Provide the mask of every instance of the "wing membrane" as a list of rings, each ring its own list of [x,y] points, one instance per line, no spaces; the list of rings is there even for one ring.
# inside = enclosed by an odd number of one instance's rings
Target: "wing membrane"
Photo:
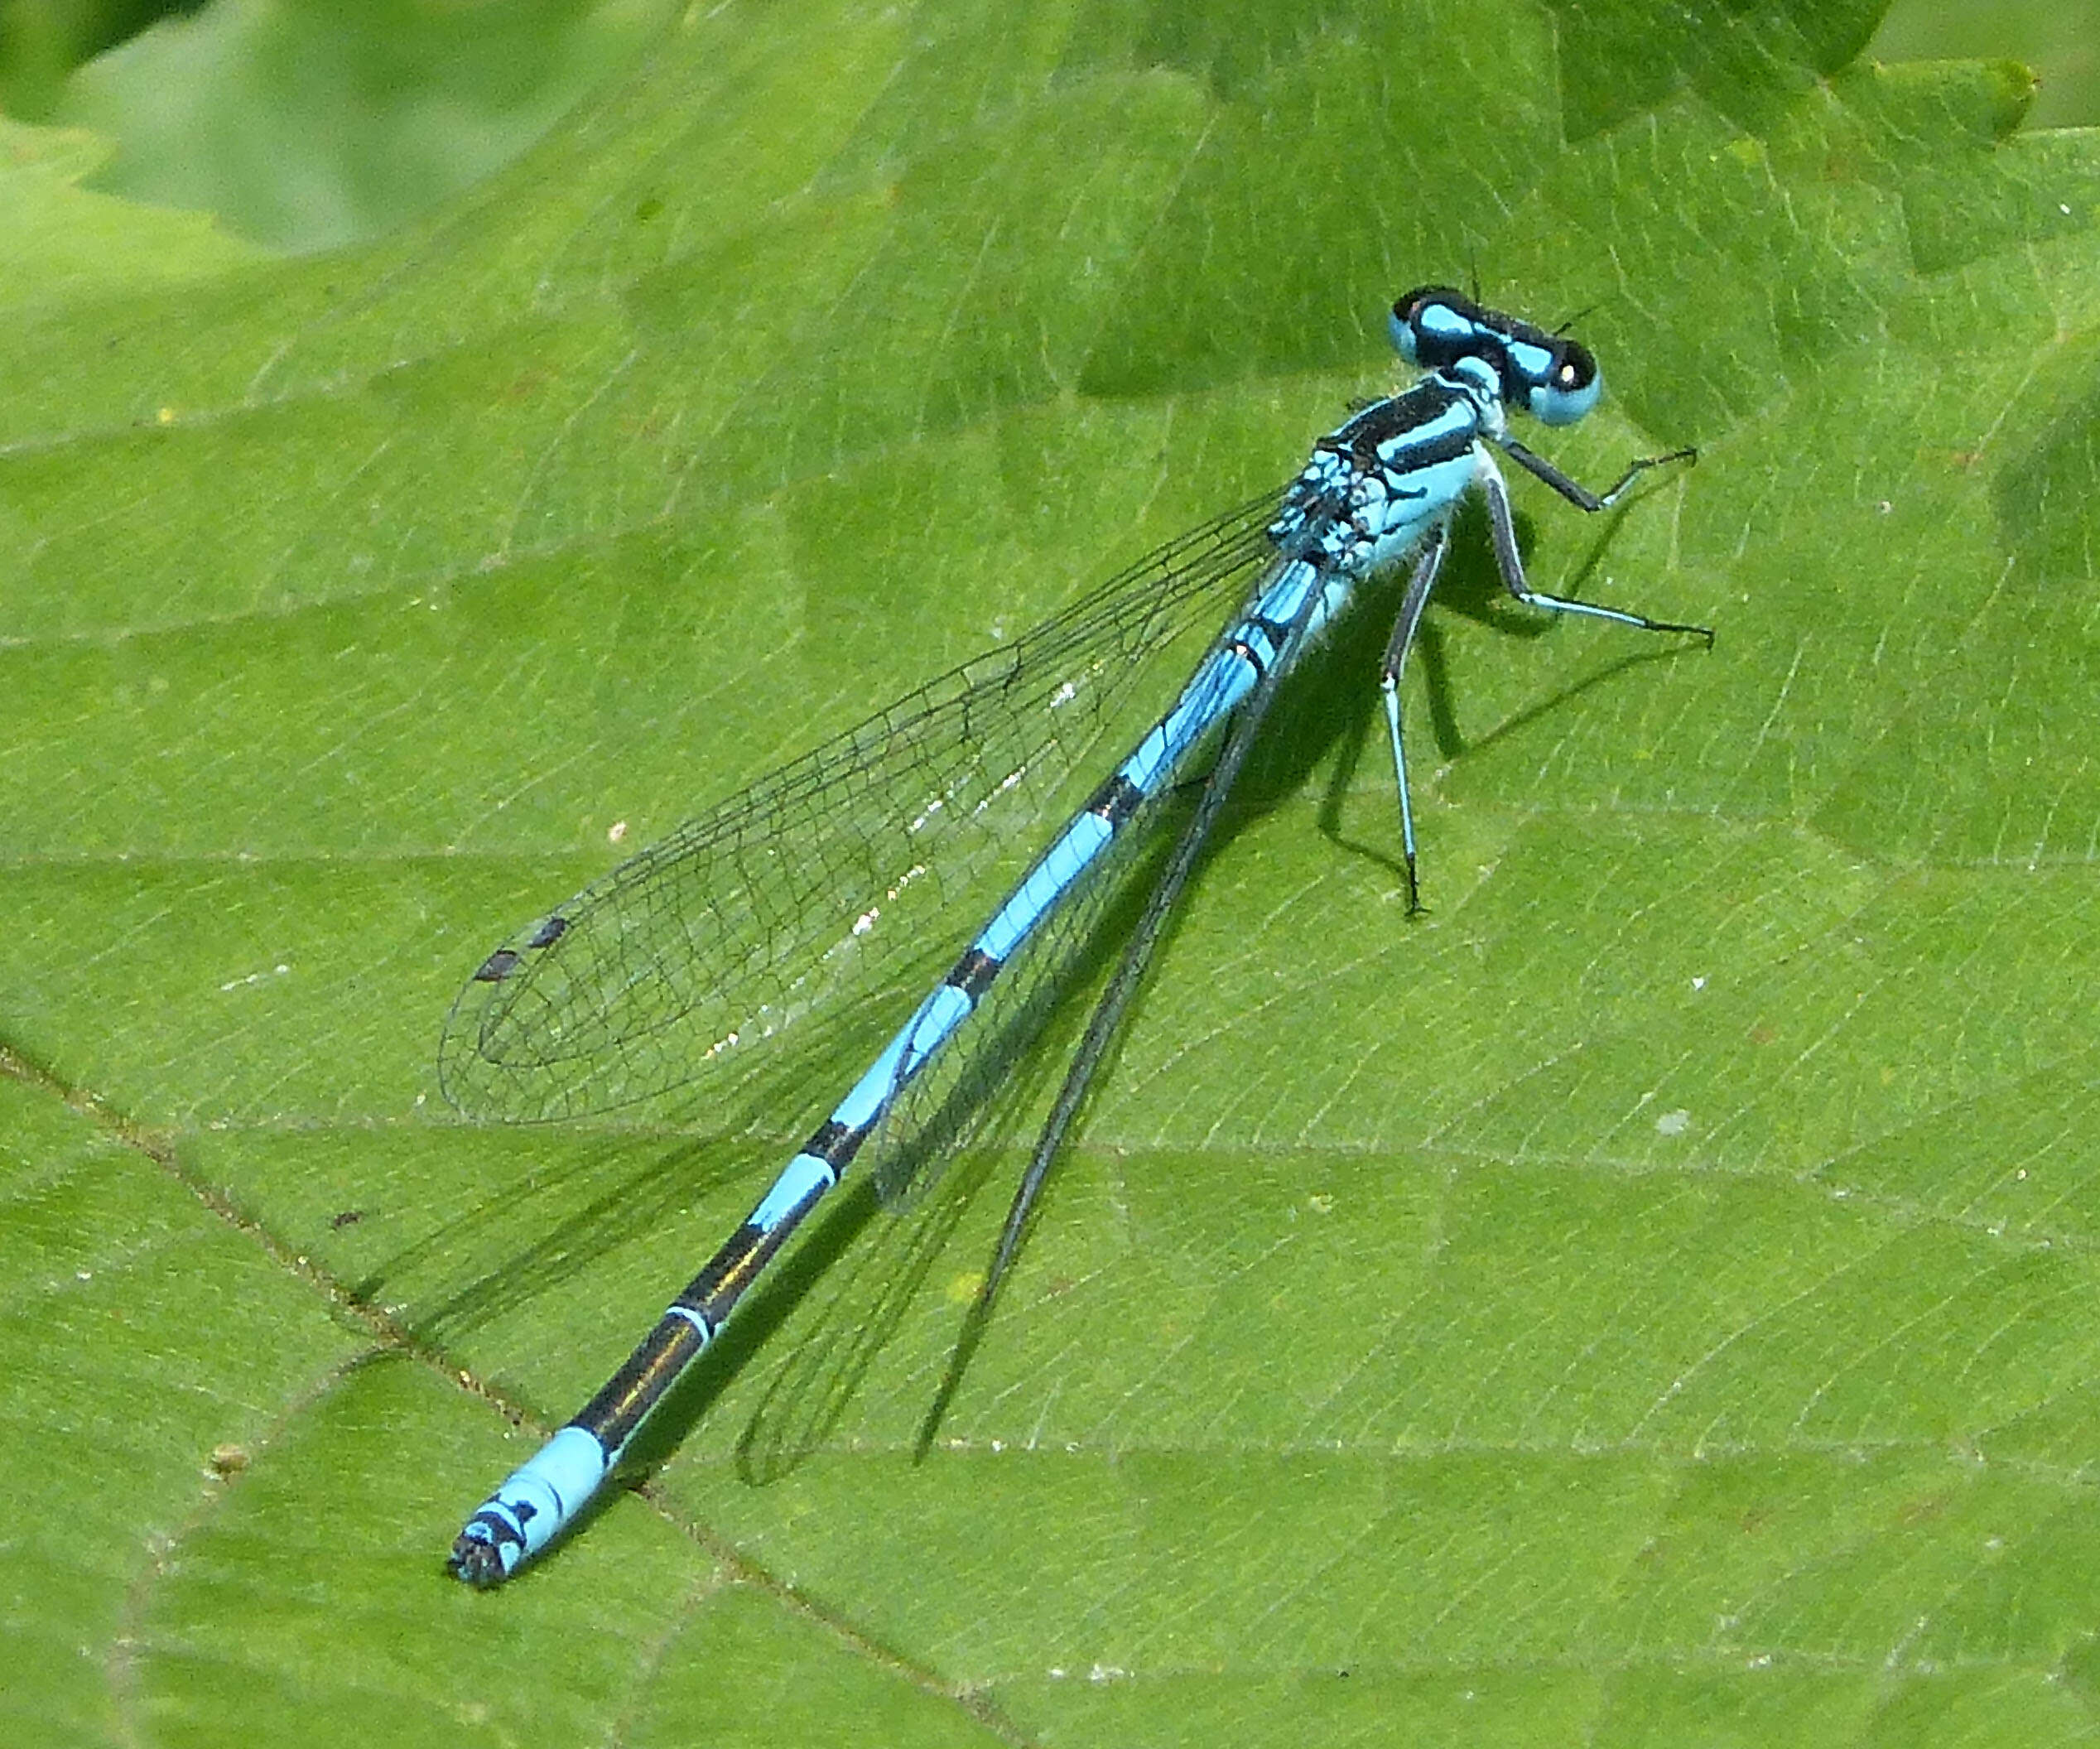
[[[1279,499],[1271,493],[1162,547],[1027,634],[943,675],[701,814],[513,936],[487,957],[452,1007],[439,1053],[445,1096],[468,1114],[524,1122],[619,1112],[670,1115],[712,1062],[747,1053],[845,990],[868,990],[918,960],[958,949],[969,919],[943,918],[948,905],[984,888],[987,875],[1036,848],[1028,829],[1054,808],[1075,805],[1076,777],[1105,773],[1154,701],[1139,683],[1203,617],[1219,616],[1275,552],[1264,534]]]

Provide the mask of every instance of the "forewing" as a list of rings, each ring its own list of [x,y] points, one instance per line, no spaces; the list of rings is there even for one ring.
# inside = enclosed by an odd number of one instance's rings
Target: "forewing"
[[[881,1195],[893,1202],[916,1197],[937,1181],[946,1164],[989,1119],[1030,1099],[1035,1083],[1022,1072],[1030,1047],[1068,991],[1092,985],[1089,971],[1112,966],[1127,930],[1116,925],[1126,904],[1132,921],[1150,882],[1139,873],[1164,854],[1173,837],[1157,830],[1161,817],[1175,811],[1181,787],[1169,783],[1138,803],[1124,820],[1114,839],[1055,908],[1016,949],[966,1024],[898,1096],[866,1150]]]
[[[843,990],[870,989],[914,959],[956,947],[970,923],[942,915],[956,898],[980,891],[989,872],[1033,850],[1028,828],[1084,793],[1076,779],[1104,773],[1153,700],[1139,682],[1201,618],[1222,614],[1274,552],[1264,533],[1278,504],[1270,494],[1161,547],[1019,638],[956,668],[724,801],[516,933],[486,958],[453,1005],[440,1050],[441,1084],[448,1100],[470,1115],[530,1122],[614,1112],[683,1115],[683,1097],[714,1062],[745,1054]]]

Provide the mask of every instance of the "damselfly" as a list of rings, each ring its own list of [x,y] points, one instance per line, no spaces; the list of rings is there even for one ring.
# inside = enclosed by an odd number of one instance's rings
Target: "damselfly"
[[[1411,910],[1419,899],[1397,681],[1448,549],[1453,513],[1469,492],[1481,496],[1500,580],[1520,603],[1712,642],[1709,629],[1532,590],[1526,581],[1506,489],[1491,452],[1505,455],[1585,512],[1611,506],[1643,471],[1694,452],[1635,460],[1608,491],[1592,494],[1507,433],[1511,406],[1549,426],[1573,423],[1597,405],[1601,378],[1586,348],[1434,286],[1411,292],[1392,308],[1390,337],[1421,378],[1346,419],[1284,489],[1166,546],[1033,631],[958,669],[732,797],[539,919],[484,959],[453,1008],[440,1056],[444,1091],[464,1111],[508,1118],[568,1118],[640,1105],[677,1091],[724,1053],[746,1049],[876,964],[911,903],[995,868],[1022,812],[1097,752],[1148,657],[1225,595],[1239,604],[1171,703],[1096,787],[758,1202],[599,1393],[476,1511],[452,1547],[451,1569],[472,1584],[494,1584],[545,1546],[590,1501],[646,1418],[710,1343],[756,1279],[852,1164],[902,1181],[954,1148],[991,1065],[1025,1043],[1178,783],[1207,749],[1211,764],[1082,1036],[1014,1197],[978,1304],[983,1310],[1012,1259],[1031,1208],[1283,677],[1372,573],[1414,556],[1381,672]]]

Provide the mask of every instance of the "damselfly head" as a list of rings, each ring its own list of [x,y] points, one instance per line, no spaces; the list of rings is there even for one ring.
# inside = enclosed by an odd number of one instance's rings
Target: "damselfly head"
[[[1429,371],[1447,369],[1462,358],[1480,359],[1494,366],[1504,398],[1547,425],[1564,425],[1579,419],[1593,408],[1601,393],[1601,374],[1593,355],[1580,343],[1505,313],[1491,310],[1453,288],[1432,286],[1416,288],[1394,302],[1389,324],[1394,345],[1409,362]]]
[[[1438,369],[1461,356],[1475,355],[1482,343],[1495,338],[1483,318],[1490,316],[1484,307],[1454,288],[1427,285],[1410,292],[1394,302],[1390,320],[1390,334],[1397,350],[1411,364],[1427,369]]]

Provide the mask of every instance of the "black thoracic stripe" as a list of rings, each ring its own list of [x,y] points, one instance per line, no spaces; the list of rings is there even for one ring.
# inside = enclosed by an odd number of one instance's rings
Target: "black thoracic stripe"
[[[1084,811],[1099,815],[1106,821],[1112,831],[1120,826],[1144,800],[1144,792],[1120,772],[1107,779],[1086,804]]]
[[[944,979],[946,985],[961,991],[974,1005],[989,989],[1004,963],[974,946],[965,952]]]
[[[1425,378],[1402,393],[1369,404],[1330,434],[1316,441],[1314,449],[1347,454],[1365,445],[1399,437],[1444,415],[1451,407],[1470,398],[1463,391],[1433,378]]]
[[[1380,439],[1381,465],[1407,470],[1438,465],[1462,458],[1472,450],[1479,439],[1477,431],[1469,426],[1462,426],[1452,431],[1432,438],[1410,441],[1403,433],[1397,438],[1397,446],[1388,449],[1396,440]]]
[[[835,1174],[842,1173],[869,1133],[865,1127],[857,1129],[828,1118],[805,1144],[800,1152],[821,1160],[831,1167]]]

